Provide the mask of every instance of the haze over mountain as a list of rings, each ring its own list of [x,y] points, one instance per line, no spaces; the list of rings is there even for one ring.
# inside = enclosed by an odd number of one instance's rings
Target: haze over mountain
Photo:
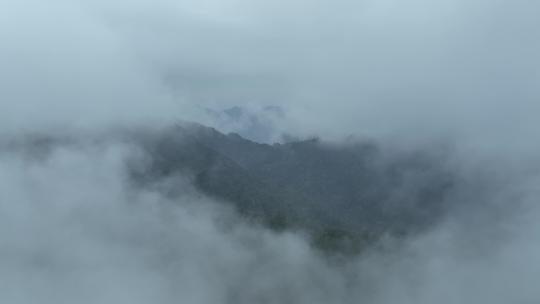
[[[494,179],[479,176],[465,182],[463,173],[453,167],[454,152],[445,146],[418,147],[414,150],[399,150],[373,141],[353,139],[338,143],[312,138],[284,143],[264,144],[246,139],[235,133],[224,134],[213,128],[195,123],[180,122],[170,128],[141,128],[112,130],[106,134],[78,133],[61,136],[39,133],[4,142],[1,146],[4,152],[16,153],[39,162],[59,148],[73,148],[90,143],[101,145],[128,143],[136,148],[141,155],[126,159],[126,173],[131,183],[143,189],[156,190],[173,200],[182,195],[187,184],[203,194],[234,208],[244,219],[278,232],[291,231],[305,233],[315,247],[331,254],[360,254],[362,249],[375,245],[384,238],[404,239],[414,237],[443,223],[448,217],[473,208],[489,208],[496,211],[487,198],[488,192],[481,188],[483,183],[495,183]]]
[[[381,304],[539,303],[540,266],[540,141],[538,137],[540,105],[540,2],[525,0],[315,0],[135,0],[0,0],[0,293],[0,304],[106,303],[283,304],[356,303]]]
[[[195,124],[181,124],[176,127],[148,139],[145,145],[150,157],[150,165],[137,175],[142,179],[162,179],[189,171],[192,175],[196,186],[202,191],[219,199],[232,202],[245,215],[262,218],[271,225],[294,228],[308,228],[314,230],[332,230],[353,234],[380,235],[384,233],[405,233],[420,229],[438,220],[449,207],[447,201],[459,178],[449,168],[443,151],[416,151],[402,154],[385,152],[375,143],[350,142],[343,144],[324,143],[317,139],[311,139],[271,145],[253,142],[233,133],[226,135],[210,128]]]

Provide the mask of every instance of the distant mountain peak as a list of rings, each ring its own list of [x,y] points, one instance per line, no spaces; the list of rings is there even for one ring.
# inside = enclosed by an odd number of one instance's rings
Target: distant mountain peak
[[[246,108],[238,106],[234,106],[221,110],[205,109],[206,115],[212,120],[210,124],[219,130],[224,133],[236,133],[245,138],[255,142],[271,144],[282,140],[283,133],[282,128],[285,117],[285,112],[280,106],[267,106],[259,108]]]

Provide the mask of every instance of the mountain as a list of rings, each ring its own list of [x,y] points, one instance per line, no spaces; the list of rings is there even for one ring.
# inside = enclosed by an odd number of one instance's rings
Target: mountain
[[[277,230],[288,229],[302,230],[311,235],[314,243],[321,248],[333,249],[345,247],[356,251],[358,241],[374,240],[384,235],[403,235],[420,231],[443,216],[448,208],[447,201],[457,180],[439,155],[426,152],[390,153],[372,142],[352,142],[338,145],[324,142],[317,138],[272,145],[258,143],[244,138],[236,133],[224,134],[212,128],[190,123],[183,123],[163,132],[144,137],[141,141],[150,161],[144,169],[132,170],[132,177],[143,185],[188,172],[196,187],[204,193],[231,204],[244,216]]]

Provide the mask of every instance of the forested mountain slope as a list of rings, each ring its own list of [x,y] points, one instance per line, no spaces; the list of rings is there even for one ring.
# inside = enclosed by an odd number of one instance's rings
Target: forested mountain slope
[[[143,171],[134,170],[133,176],[143,182],[152,182],[179,174],[189,174],[197,188],[207,194],[233,204],[241,214],[277,229],[301,229],[313,234],[315,238],[338,238],[374,239],[384,234],[401,235],[421,230],[440,218],[448,208],[447,203],[457,179],[446,166],[443,158],[426,152],[386,153],[374,143],[353,142],[337,145],[314,139],[272,145],[256,143],[234,134],[225,135],[212,128],[196,124],[183,123],[165,131],[141,138],[142,145],[149,156],[150,161]]]

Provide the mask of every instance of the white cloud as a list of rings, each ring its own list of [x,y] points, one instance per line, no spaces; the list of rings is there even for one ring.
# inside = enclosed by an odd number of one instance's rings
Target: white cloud
[[[0,156],[0,302],[13,303],[146,303],[150,302],[223,303],[345,303],[363,300],[373,303],[532,303],[540,297],[534,283],[538,275],[537,258],[539,252],[536,198],[540,64],[538,1],[426,1],[369,0],[363,1],[166,1],[73,1],[1,0],[0,11],[0,129],[11,136],[16,131],[74,127],[106,130],[109,125],[149,122],[157,125],[180,119],[198,120],[197,106],[221,108],[232,105],[276,104],[285,108],[290,121],[285,129],[300,133],[338,137],[353,133],[417,143],[418,139],[451,136],[465,154],[463,165],[493,163],[518,169],[506,171],[508,186],[496,198],[508,204],[520,199],[531,201],[516,217],[503,217],[510,235],[485,233],[485,227],[445,225],[392,254],[377,251],[343,267],[325,263],[297,234],[276,235],[238,223],[226,230],[219,223],[236,218],[186,187],[186,196],[174,203],[157,193],[133,190],[124,183],[123,161],[133,148],[115,144],[88,148],[60,148],[44,161],[29,160],[13,153]],[[501,245],[488,251],[490,241]]]

